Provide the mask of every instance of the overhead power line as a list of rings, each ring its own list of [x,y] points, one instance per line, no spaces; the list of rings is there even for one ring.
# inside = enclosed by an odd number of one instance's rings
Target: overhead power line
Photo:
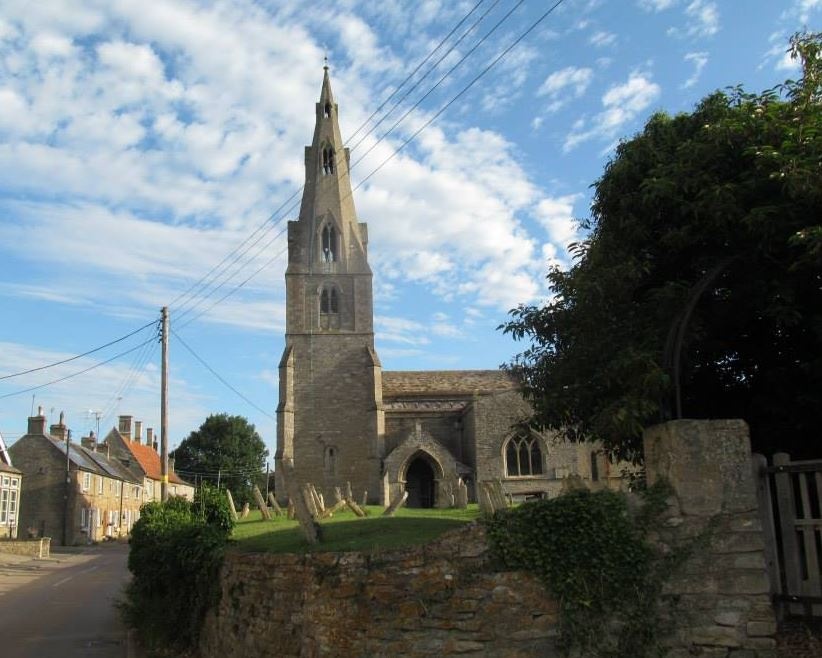
[[[42,384],[6,394],[0,395],[0,399],[4,399],[10,397],[37,390],[59,383],[86,373],[109,363],[119,358],[135,351],[156,340],[156,335],[151,338],[136,346],[128,350],[122,352],[104,361],[95,364],[89,367],[57,379]]]
[[[198,293],[207,290],[224,273],[229,269],[255,246],[286,217],[296,204],[291,205],[279,219],[274,219],[304,188],[300,187],[248,236],[219,262],[194,283],[172,300],[169,306],[175,310],[178,319],[191,311],[193,307],[185,308],[197,298]],[[476,10],[486,0],[479,0],[439,43],[380,105],[376,111],[357,128],[354,134],[358,134],[368,123],[442,46]],[[237,275],[237,271],[215,289],[205,295],[205,299],[211,296],[228,281]],[[479,21],[476,21],[457,43],[473,30]],[[261,254],[262,250],[250,258],[249,262],[254,260]],[[364,138],[375,130],[375,126],[368,130]],[[412,89],[431,71],[429,70]],[[479,20],[488,14],[489,9]],[[180,307],[174,306],[181,301]],[[256,240],[253,238],[262,232]],[[242,264],[238,271],[246,266]],[[273,219],[273,224],[266,228]],[[496,0],[491,7],[497,5]],[[393,111],[396,104],[389,111]],[[193,306],[198,306],[200,301]],[[454,46],[446,54],[450,53]]]
[[[45,365],[19,372],[11,374],[0,376],[0,380],[4,380],[36,372],[74,361],[81,358],[102,350],[113,345],[121,342],[153,325],[157,325],[157,321],[152,321],[139,328],[121,337],[111,341],[105,344],[75,356]]]
[[[383,161],[361,180],[352,190],[352,194],[381,169],[470,89],[529,34],[566,0],[558,0],[541,15],[506,48],[473,78],[417,130],[397,147]],[[376,142],[382,141],[389,134],[464,61],[496,30],[500,27],[525,0],[521,0],[511,9],[447,72],[384,134]],[[183,326],[197,319],[228,297],[235,293],[286,251],[283,250],[267,261],[240,284],[231,290],[204,311],[189,319]],[[237,269],[230,277],[222,282],[188,311],[197,307],[235,277],[247,264]],[[257,244],[280,222],[297,206],[295,202],[275,224],[264,232],[244,253]],[[284,228],[253,256],[249,259],[249,263],[253,261],[284,232]],[[349,169],[347,174],[350,178],[350,172],[377,144],[373,144]],[[294,198],[295,192],[289,200]]]
[[[174,329],[171,329],[171,333],[191,355],[195,357],[202,365],[224,385],[251,406],[272,420],[276,420],[275,417],[252,401],[228,382],[220,375],[185,342]]]

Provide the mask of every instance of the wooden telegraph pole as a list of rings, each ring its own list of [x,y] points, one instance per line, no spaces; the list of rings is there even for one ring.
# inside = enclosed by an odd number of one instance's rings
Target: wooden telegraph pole
[[[162,327],[161,336],[162,354],[161,377],[161,418],[160,422],[161,446],[161,499],[164,503],[168,498],[168,484],[169,480],[168,471],[168,358],[169,330],[169,318],[168,307],[163,306],[161,311]]]

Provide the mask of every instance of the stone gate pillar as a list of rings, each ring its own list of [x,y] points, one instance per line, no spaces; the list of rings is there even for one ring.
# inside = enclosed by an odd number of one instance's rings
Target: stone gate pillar
[[[679,612],[675,612],[676,635],[671,639],[672,657],[696,652],[707,652],[712,656],[737,655],[772,656],[775,649],[775,617],[771,604],[762,530],[752,466],[748,428],[743,420],[677,420],[648,428],[644,434],[645,461],[649,485],[665,477],[676,491],[659,541],[674,547],[693,546],[693,553],[666,588],[666,595],[679,602]]]

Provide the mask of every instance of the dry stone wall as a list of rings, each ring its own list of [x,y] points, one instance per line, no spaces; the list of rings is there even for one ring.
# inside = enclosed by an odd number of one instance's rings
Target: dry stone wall
[[[461,655],[558,657],[553,645],[557,621],[557,605],[536,579],[524,573],[494,572],[490,569],[484,531],[474,523],[426,546],[367,555],[360,553],[318,553],[302,555],[229,554],[221,574],[222,596],[218,609],[209,614],[201,645],[203,658],[314,656],[438,656]]]

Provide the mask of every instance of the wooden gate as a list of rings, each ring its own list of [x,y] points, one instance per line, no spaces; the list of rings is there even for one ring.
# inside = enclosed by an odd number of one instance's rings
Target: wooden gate
[[[797,615],[822,617],[822,479],[822,460],[792,462],[787,453],[776,453],[770,466],[763,455],[753,455],[754,470],[757,475],[759,503],[766,543],[766,553],[772,590],[778,616]]]

